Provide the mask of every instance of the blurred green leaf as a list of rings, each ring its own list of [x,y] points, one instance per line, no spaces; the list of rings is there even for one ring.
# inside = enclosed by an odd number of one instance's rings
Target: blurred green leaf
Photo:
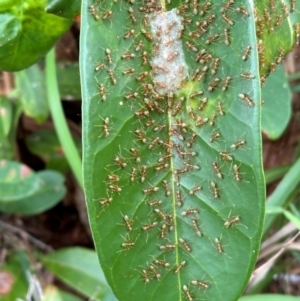
[[[48,13],[54,14],[65,18],[73,19],[77,16],[80,15],[81,5],[81,0],[47,0],[46,11]]]
[[[239,301],[299,301],[299,297],[293,296],[284,295],[274,294],[265,294],[261,295],[253,295],[245,296],[239,299]]]
[[[28,215],[37,214],[43,212],[57,204],[64,196],[66,192],[66,189],[64,185],[64,177],[60,174],[58,172],[46,170],[35,173],[26,166],[18,163],[4,160],[2,159],[0,169],[0,189],[1,193],[0,200],[0,211]]]
[[[15,158],[16,146],[16,131],[19,118],[22,110],[20,104],[0,95],[0,159],[8,159],[10,160]]]
[[[80,100],[81,98],[81,88],[80,83],[79,68],[78,64],[64,63],[65,64],[60,63],[57,67],[57,80],[58,82],[60,95],[61,99],[70,100]]]
[[[77,247],[58,250],[42,257],[42,261],[46,268],[52,272],[56,277],[74,289],[88,297],[93,298],[93,300],[102,300],[106,294],[110,293],[110,288],[108,286],[98,261],[97,254],[93,251],[88,249]],[[112,301],[116,301],[116,299],[109,299]]]
[[[64,32],[68,30],[72,24],[73,21],[45,13],[44,9],[46,0],[24,0],[12,3],[8,8],[5,4],[6,9],[0,11],[0,34],[1,38],[0,57],[0,69],[8,71],[18,71],[26,68],[35,63],[49,51]]]
[[[140,1],[124,1],[82,2],[80,73],[83,99],[83,165],[84,183],[93,237],[103,270],[116,296],[121,300],[201,300],[204,293],[207,300],[233,301],[239,297],[247,283],[258,255],[264,213],[265,195],[261,161],[260,92],[254,18],[251,1],[232,1],[225,15],[220,13],[225,5],[223,0],[186,2],[182,1],[158,1],[153,9],[161,19],[151,33],[147,7],[141,6]],[[236,10],[241,7],[249,13],[249,18]],[[158,8],[165,3],[167,13],[162,13]],[[249,44],[253,49],[242,59]],[[167,261],[166,265],[160,264],[156,260]],[[162,91],[174,82],[178,84]],[[181,49],[184,55],[177,60]],[[163,53],[159,60],[156,53]],[[186,70],[189,75],[181,77]],[[156,37],[164,34],[160,41]],[[203,283],[210,288],[204,290]],[[180,17],[183,23],[180,28]]]
[[[1,0],[0,7],[0,12],[8,9],[15,5],[19,5],[21,4],[23,0]]]
[[[51,169],[59,171],[64,173],[69,170],[69,166],[64,154],[62,147],[60,144],[56,134],[54,130],[46,129],[41,129],[27,136],[25,140],[28,149],[34,154],[42,158],[46,163],[47,169]],[[81,152],[81,140],[73,138],[74,141],[79,153]]]
[[[0,196],[1,202],[5,202],[16,201],[23,199],[25,197],[29,196],[38,190],[39,186],[41,185],[39,177],[30,168],[23,164],[16,162],[5,160],[0,160],[0,188],[1,194]]]
[[[44,291],[44,299],[43,297],[42,301],[82,301],[82,299],[63,291],[56,287],[52,285],[50,285],[46,287]]]
[[[25,299],[27,291],[29,286],[28,281],[25,274],[24,267],[21,262],[22,261],[20,253],[15,253],[9,257],[9,260],[1,266],[0,275],[0,284],[1,288],[0,301],[14,301],[20,298]],[[3,293],[3,289],[5,289],[6,293]]]
[[[282,134],[286,128],[290,120],[291,116],[291,93],[287,79],[282,65],[279,65],[276,71],[269,76],[265,85],[262,89],[262,99],[264,103],[262,107],[262,130],[267,134],[269,138],[274,140],[279,138]]]
[[[19,72],[15,73],[15,78],[18,91],[23,108],[26,115],[30,117],[35,119],[39,123],[43,123],[47,118],[49,113],[44,81],[44,74],[40,69],[37,64],[35,64],[28,68]]]

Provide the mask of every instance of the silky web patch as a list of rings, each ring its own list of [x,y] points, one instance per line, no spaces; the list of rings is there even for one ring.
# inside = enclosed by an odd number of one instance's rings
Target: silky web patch
[[[174,10],[155,13],[149,15],[149,21],[154,41],[153,57],[151,62],[152,68],[153,82],[157,92],[163,95],[178,90],[187,76],[188,70],[184,55],[181,37],[183,29],[181,18],[177,13],[175,8]]]

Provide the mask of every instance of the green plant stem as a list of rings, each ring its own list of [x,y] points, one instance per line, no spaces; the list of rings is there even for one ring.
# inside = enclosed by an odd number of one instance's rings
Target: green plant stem
[[[286,202],[289,198],[290,195],[296,187],[300,181],[300,158],[298,158],[296,162],[291,167],[273,193],[269,198],[267,202],[267,208],[277,206],[282,207]],[[266,215],[264,228],[263,232],[263,236],[265,236],[269,230],[276,218],[276,215],[272,214],[268,215]]]
[[[82,165],[80,157],[73,140],[66,121],[61,102],[58,87],[57,79],[56,75],[55,56],[55,52],[53,48],[46,56],[46,88],[49,107],[57,135],[62,146],[67,160],[69,164],[71,169],[75,176],[77,181],[81,187],[83,187],[82,172]]]
[[[273,168],[266,170],[265,171],[265,177],[266,185],[267,185],[283,177],[288,170],[290,169],[291,165],[286,165],[288,166],[282,166]]]

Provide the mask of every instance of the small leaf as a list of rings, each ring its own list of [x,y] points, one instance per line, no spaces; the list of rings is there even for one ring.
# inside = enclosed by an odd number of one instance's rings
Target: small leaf
[[[46,11],[48,13],[54,14],[58,16],[66,18],[73,19],[77,16],[80,15],[81,4],[81,0],[47,0]]]
[[[16,83],[21,102],[23,106],[23,109],[26,115],[30,117],[35,119],[39,123],[43,123],[47,118],[49,113],[48,110],[48,106],[46,97],[46,93],[44,83],[44,77],[43,73],[36,64],[26,69],[15,73]]]
[[[44,298],[41,300],[44,301],[82,301],[82,299],[63,291],[52,285],[50,285],[46,287],[44,291]]]
[[[44,12],[44,8],[45,0],[25,0],[23,1],[15,2],[4,10],[0,11],[0,34],[1,38],[0,57],[0,69],[8,71],[16,71],[24,69],[35,63],[50,50],[61,35],[71,26],[72,22],[71,20],[61,18]]]
[[[76,290],[88,297],[92,297],[96,300],[101,300],[110,291],[98,262],[97,256],[95,252],[91,250],[78,247],[68,248],[53,252],[43,257],[42,261],[46,268],[50,270],[55,276]],[[111,300],[115,301],[116,299]]]
[[[269,76],[265,85],[262,89],[262,99],[264,103],[262,107],[262,130],[267,134],[270,139],[278,139],[282,134],[286,128],[290,120],[291,116],[291,92],[289,86],[283,67],[279,65],[276,71]]]
[[[66,189],[64,185],[64,177],[59,173],[54,171],[47,170],[36,173],[39,178],[40,184],[40,188],[29,196],[22,198],[21,200],[6,202],[0,201],[0,210],[5,212],[16,213],[25,215],[29,215],[38,214],[43,212],[53,207],[62,200],[66,193]]]

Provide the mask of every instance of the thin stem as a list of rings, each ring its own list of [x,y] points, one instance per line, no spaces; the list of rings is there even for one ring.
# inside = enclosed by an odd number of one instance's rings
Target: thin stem
[[[61,145],[62,145],[66,158],[75,177],[80,186],[83,187],[82,172],[82,165],[80,157],[73,140],[71,134],[67,125],[66,118],[64,114],[60,98],[56,74],[55,57],[55,52],[53,48],[46,57],[46,86],[48,102],[52,118],[55,128],[57,134]]]

